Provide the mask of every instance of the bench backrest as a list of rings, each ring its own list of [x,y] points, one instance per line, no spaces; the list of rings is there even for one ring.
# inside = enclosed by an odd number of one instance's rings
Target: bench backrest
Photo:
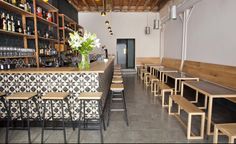
[[[188,73],[201,79],[210,81],[233,89],[236,89],[236,67],[223,65],[214,64],[199,62],[194,61],[190,61],[186,60],[184,63],[182,71]]]
[[[136,65],[152,64],[158,64],[156,65],[160,64],[160,58],[158,57],[137,57],[136,60]]]
[[[175,69],[180,70],[181,64],[181,60],[180,59],[166,58],[162,58],[162,62],[161,65],[163,65],[163,66]]]

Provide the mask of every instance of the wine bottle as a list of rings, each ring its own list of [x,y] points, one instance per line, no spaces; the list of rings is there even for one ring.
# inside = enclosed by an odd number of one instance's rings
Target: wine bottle
[[[28,25],[27,30],[27,35],[31,35],[30,25],[29,27]]]
[[[8,13],[6,18],[7,24],[7,29],[8,31],[12,31],[12,29],[10,28],[12,28],[11,24],[11,20],[9,15]]]
[[[11,16],[11,29],[14,33],[15,31],[15,25],[14,18],[15,17]]]
[[[16,7],[17,5],[17,4],[16,0],[11,0],[11,4],[15,5]]]
[[[20,20],[17,21],[16,32],[21,33],[23,32]]]
[[[24,0],[20,0],[18,6],[19,7],[24,10],[25,9],[25,5],[26,1]]]

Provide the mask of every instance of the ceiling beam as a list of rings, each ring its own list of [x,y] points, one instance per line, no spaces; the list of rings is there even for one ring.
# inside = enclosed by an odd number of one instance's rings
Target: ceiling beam
[[[87,0],[82,0],[83,4],[86,6],[89,11],[91,11],[90,7],[86,1]]]
[[[158,7],[158,2],[161,0],[155,0],[155,2],[156,3],[152,4],[150,11],[151,11],[156,7]]]
[[[122,11],[123,7],[123,0],[121,0],[119,1],[120,5],[120,11]]]
[[[128,5],[128,12],[130,9],[131,5],[133,1],[134,0],[129,0]]]
[[[161,11],[159,10],[164,7],[166,3],[170,1],[171,0],[161,0],[158,2],[158,6],[157,11]]]
[[[78,3],[78,1],[70,0],[67,1],[70,3],[75,9],[76,7],[77,12],[78,11],[82,10],[82,8]]]
[[[145,3],[143,7],[143,10],[144,12],[147,6],[151,1],[152,0],[145,0]]]
[[[99,11],[98,5],[96,4],[95,0],[92,0],[93,3],[97,11]]]
[[[138,2],[136,4],[135,11],[137,11],[140,3],[141,1],[142,0],[138,0]]]

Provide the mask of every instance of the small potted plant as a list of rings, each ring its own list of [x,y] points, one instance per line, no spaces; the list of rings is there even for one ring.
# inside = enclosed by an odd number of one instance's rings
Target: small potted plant
[[[70,47],[71,45],[72,50],[80,53],[82,58],[80,63],[78,65],[79,69],[83,70],[84,69],[89,69],[90,67],[89,53],[96,47],[100,47],[100,43],[98,38],[97,38],[96,34],[92,34],[86,31],[85,30],[84,36],[80,36],[79,33],[80,32],[75,31],[69,34],[69,42],[68,40]]]

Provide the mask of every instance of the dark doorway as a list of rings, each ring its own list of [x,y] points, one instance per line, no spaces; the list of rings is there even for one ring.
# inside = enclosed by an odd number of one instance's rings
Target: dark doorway
[[[116,51],[117,55],[117,63],[121,65],[122,69],[134,69],[135,67],[135,39],[117,39],[117,47]]]

